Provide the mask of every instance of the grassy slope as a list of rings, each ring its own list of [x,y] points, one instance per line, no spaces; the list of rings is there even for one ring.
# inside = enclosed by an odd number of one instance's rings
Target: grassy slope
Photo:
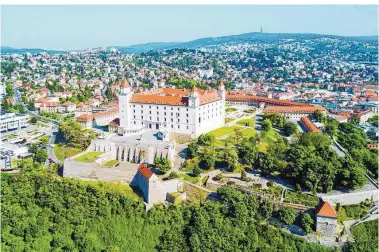
[[[66,158],[68,158],[77,154],[83,151],[83,150],[77,148],[69,147],[65,145],[61,144],[55,144],[54,148],[54,152],[58,160],[62,161]]]
[[[95,151],[91,151],[93,152],[89,152],[80,156],[75,159],[76,161],[90,163],[95,161],[97,156],[103,152]]]

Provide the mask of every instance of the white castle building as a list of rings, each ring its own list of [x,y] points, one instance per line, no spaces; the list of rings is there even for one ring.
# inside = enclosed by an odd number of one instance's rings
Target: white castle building
[[[138,134],[146,130],[158,130],[162,132],[184,134],[189,135],[193,138],[197,137],[202,134],[223,126],[225,115],[225,98],[226,94],[224,85],[220,80],[218,90],[200,90],[195,87],[191,89],[160,88],[141,93],[134,93],[125,78],[121,84],[121,90],[119,96],[119,104],[120,126],[118,129],[118,134],[127,135]]]

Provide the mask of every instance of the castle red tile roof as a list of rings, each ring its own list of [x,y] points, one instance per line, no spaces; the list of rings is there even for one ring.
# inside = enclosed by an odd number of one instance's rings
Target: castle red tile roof
[[[326,111],[326,109],[324,107],[320,106],[303,106],[305,107],[299,106],[268,106],[264,109],[264,113],[290,113],[307,114],[311,114],[318,110],[321,111]]]
[[[149,180],[152,176],[153,174],[150,169],[145,165],[147,164],[140,164],[138,168],[138,170],[141,174],[142,175],[147,179]]]
[[[325,201],[318,210],[316,214],[318,215],[316,216],[320,216],[332,218],[337,218],[337,214],[334,208],[329,203]]]
[[[161,89],[157,89],[142,93],[133,94],[130,102],[133,103],[154,104],[158,104],[176,106],[187,106],[188,102],[188,97],[191,92],[197,92],[199,95],[200,103],[201,105],[216,101],[221,99],[221,98],[216,90],[204,90],[193,88],[192,90],[188,89],[163,88],[162,88]]]
[[[316,133],[321,133],[321,130],[317,128],[311,120],[307,117],[303,117],[300,119],[304,126],[306,127],[307,131],[307,132]]]

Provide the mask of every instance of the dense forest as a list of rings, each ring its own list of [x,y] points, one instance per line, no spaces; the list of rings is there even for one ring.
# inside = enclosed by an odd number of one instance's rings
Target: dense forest
[[[249,195],[243,194],[228,185],[219,190],[220,202],[207,201],[202,204],[156,206],[146,213],[143,203],[124,185],[99,182],[85,182],[72,179],[62,178],[45,170],[39,165],[31,167],[27,167],[18,175],[2,174],[1,222],[2,226],[2,251],[163,251],[318,251],[333,251],[330,249],[314,243],[307,243],[303,240],[280,230],[264,221],[267,216],[267,204],[260,205],[256,199]]]
[[[376,219],[376,220],[365,222],[353,227],[351,230],[355,240],[355,243],[351,243],[350,246],[350,251],[354,251],[355,252],[360,251],[371,252],[378,251],[378,219]]]

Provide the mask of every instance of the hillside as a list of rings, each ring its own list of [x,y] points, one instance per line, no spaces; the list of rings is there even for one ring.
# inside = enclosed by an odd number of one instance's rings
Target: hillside
[[[265,33],[254,32],[250,33],[247,33],[236,35],[202,38],[186,42],[155,42],[125,46],[110,46],[106,49],[115,48],[123,52],[130,53],[141,53],[151,51],[156,51],[177,48],[186,48],[191,49],[209,46],[215,46],[225,44],[250,43],[274,43],[279,41],[292,39],[297,40],[310,40],[324,38],[337,39],[347,41],[355,41],[373,43],[378,43],[378,39],[377,36],[346,36],[326,35],[318,34],[296,33]],[[15,54],[13,53],[22,54],[28,52],[34,54],[44,52],[51,54],[62,53],[66,51],[32,48],[21,48],[21,49],[9,47],[1,46],[1,54]]]
[[[1,221],[2,226],[1,239],[1,251],[103,251],[231,251],[299,251],[320,252],[333,250],[314,243],[307,243],[302,239],[297,238],[261,221],[257,200],[233,189],[225,190],[220,203],[208,201],[201,205],[174,205],[168,207],[156,206],[146,214],[142,202],[135,199],[124,185],[107,183],[85,182],[57,177],[42,171],[30,171],[14,176],[7,174],[2,174]]]
[[[247,33],[238,35],[234,35],[218,37],[213,37],[203,38],[187,42],[179,42],[173,43],[169,42],[165,42],[142,44],[130,46],[120,46],[114,47],[123,52],[135,53],[139,53],[146,52],[152,50],[161,50],[177,48],[186,48],[191,49],[203,47],[208,46],[215,46],[223,44],[252,43],[274,43],[283,40],[293,39],[298,40],[311,40],[315,39],[324,38],[337,39],[347,41],[356,41],[374,43],[378,43],[378,40],[376,36],[359,36],[355,37],[351,36],[348,37],[331,35],[311,34],[291,33],[262,33],[255,32],[251,33]]]

